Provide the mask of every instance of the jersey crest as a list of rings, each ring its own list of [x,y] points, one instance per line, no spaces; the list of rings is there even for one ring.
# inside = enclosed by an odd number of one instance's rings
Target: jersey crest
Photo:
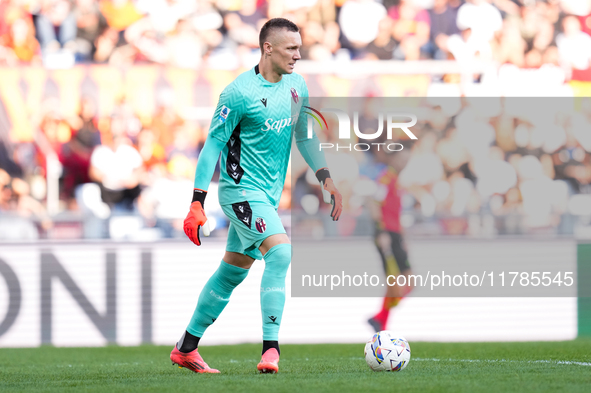
[[[291,89],[291,93],[293,101],[297,104],[299,100],[298,94],[295,88],[292,87]]]

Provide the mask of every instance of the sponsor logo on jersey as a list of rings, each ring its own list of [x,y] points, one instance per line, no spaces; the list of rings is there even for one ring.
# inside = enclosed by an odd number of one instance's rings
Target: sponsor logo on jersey
[[[220,111],[219,120],[220,122],[225,123],[226,120],[230,111],[230,109],[224,105],[223,105]]]
[[[266,224],[263,218],[259,217],[257,217],[255,222],[256,228],[259,233],[264,233],[266,229]]]
[[[267,105],[267,98],[263,98],[260,100],[266,108]]]
[[[264,124],[266,126],[260,129],[264,131],[276,130],[279,134],[283,128],[296,124],[298,116],[293,116],[295,117],[281,119],[279,120],[275,120],[272,118],[267,119]]]
[[[291,93],[294,103],[296,103],[297,104],[299,100],[298,94],[295,88],[292,87],[291,89]]]

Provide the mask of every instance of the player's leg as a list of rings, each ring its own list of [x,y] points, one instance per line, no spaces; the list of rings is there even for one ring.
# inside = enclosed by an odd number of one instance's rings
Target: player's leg
[[[241,253],[242,249],[235,231],[230,226],[228,237],[227,251],[217,270],[209,279],[200,293],[197,305],[193,315],[185,332],[171,353],[171,358],[174,363],[197,372],[219,372],[216,370],[210,369],[198,353],[198,344],[205,331],[219,316],[228,303],[234,288],[242,282],[246,277],[254,259]]]
[[[246,277],[254,259],[246,255],[227,251],[218,268],[209,279],[203,288],[199,296],[196,308],[187,328],[187,332],[194,337],[200,338],[208,327],[214,323],[228,303],[231,295],[235,287],[239,285]],[[198,340],[189,344],[186,339],[181,345],[180,350],[185,352],[197,348]]]
[[[231,221],[244,248],[244,253],[256,259],[265,259],[265,267],[261,283],[261,306],[263,322],[263,358],[258,367],[259,371],[274,372],[278,370],[277,363],[279,359],[278,333],[285,301],[285,278],[291,259],[291,245],[275,208],[267,202],[244,202],[221,206],[225,213]]]
[[[263,318],[263,341],[262,358],[256,369],[263,373],[276,373],[278,370],[278,364],[280,352],[278,340],[278,335],[285,303],[285,282],[287,271],[291,262],[292,248],[289,239],[285,233],[271,235],[266,238],[261,245],[259,249],[264,256],[265,263],[265,267],[261,283],[261,290],[260,294],[262,318]]]
[[[400,292],[399,296],[403,298],[409,294],[414,287],[413,283],[409,279],[409,277],[412,273],[411,267],[409,262],[407,249],[405,243],[404,239],[402,235],[398,233],[393,232],[391,233],[393,245],[393,250],[398,267],[401,275],[405,276],[406,280],[404,285],[400,287]]]
[[[388,266],[392,264],[391,240],[386,231],[376,230],[374,241],[378,252],[380,256],[384,270],[386,280],[389,284],[388,280],[389,276],[388,271]],[[387,307],[386,301],[390,294],[387,292],[391,291],[391,287],[388,285],[386,294],[382,302],[382,305],[379,312],[368,320],[368,322],[376,332],[384,330],[389,314],[389,307]]]
[[[388,284],[386,293],[380,311],[374,316],[367,321],[373,327],[375,331],[380,331],[386,328],[391,309],[397,306],[404,295],[403,287],[396,285],[389,285],[398,282],[395,280],[401,273],[401,266],[406,266],[408,263],[406,252],[403,247],[400,235],[393,232],[381,231],[376,235],[376,244],[382,260],[386,277]]]

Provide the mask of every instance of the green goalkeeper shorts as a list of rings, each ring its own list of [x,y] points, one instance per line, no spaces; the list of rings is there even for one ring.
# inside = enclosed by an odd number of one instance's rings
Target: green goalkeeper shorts
[[[227,205],[222,205],[222,209],[230,221],[226,251],[245,254],[257,260],[264,259],[258,248],[267,237],[277,234],[286,234],[285,230],[276,209],[268,203],[260,202],[249,202],[245,201]]]

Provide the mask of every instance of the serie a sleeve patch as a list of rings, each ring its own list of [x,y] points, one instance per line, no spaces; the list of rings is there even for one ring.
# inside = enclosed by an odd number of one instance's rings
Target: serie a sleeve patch
[[[230,111],[230,108],[229,108],[224,105],[221,108],[219,118],[218,118],[221,123],[225,123],[226,120]]]

